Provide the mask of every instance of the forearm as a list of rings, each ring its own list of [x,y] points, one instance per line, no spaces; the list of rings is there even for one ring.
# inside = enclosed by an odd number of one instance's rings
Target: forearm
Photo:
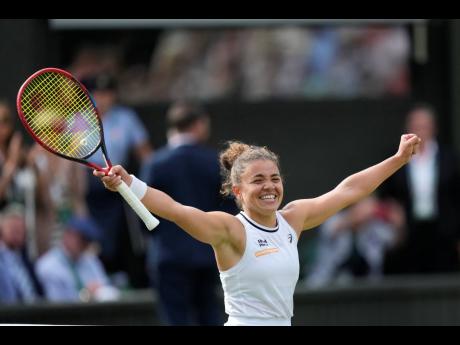
[[[217,214],[218,212],[205,212],[199,209],[189,206],[184,205],[174,200],[166,194],[154,188],[148,187],[146,194],[141,200],[146,207],[152,212],[157,215],[174,223],[194,238],[204,243],[214,245],[226,238],[227,232],[225,231],[227,228],[222,216]],[[228,218],[231,215],[225,214]]]
[[[222,212],[205,212],[196,208],[184,205],[174,200],[164,192],[148,186],[143,182],[133,176],[128,174],[124,168],[118,165],[112,167],[110,173],[106,175],[103,171],[94,170],[93,174],[101,179],[107,189],[117,191],[121,180],[125,182],[136,196],[146,207],[150,211],[156,215],[172,222],[176,224],[195,238],[205,243],[213,244],[218,242],[226,235],[228,228],[229,216],[233,222],[233,216]]]
[[[377,164],[348,177],[339,184],[338,188],[342,188],[350,193],[354,202],[370,194],[375,190],[388,178],[408,162],[402,157],[395,155]]]
[[[141,200],[148,210],[157,215],[172,222],[178,222],[178,216],[180,213],[179,207],[183,205],[177,202],[165,193],[152,187],[148,187],[145,196]]]
[[[335,188],[331,191],[313,199],[305,199],[292,202],[282,209],[291,214],[291,219],[298,224],[298,229],[304,230],[316,227],[337,212],[357,202],[370,194],[376,189],[389,177],[406,164],[417,151],[420,140],[416,135],[410,134],[403,134],[401,138],[400,146],[396,154],[377,164],[350,176],[345,179]]]

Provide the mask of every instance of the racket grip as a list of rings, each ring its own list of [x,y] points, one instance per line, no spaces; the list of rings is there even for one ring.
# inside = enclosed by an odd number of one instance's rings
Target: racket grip
[[[148,230],[152,230],[159,224],[159,220],[152,215],[148,210],[136,196],[127,185],[123,180],[117,188],[117,190],[125,200],[142,220],[145,224]]]

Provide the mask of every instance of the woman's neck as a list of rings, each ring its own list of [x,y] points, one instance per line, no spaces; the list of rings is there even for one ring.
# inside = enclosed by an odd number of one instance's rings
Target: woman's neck
[[[260,212],[252,211],[254,210],[243,209],[244,213],[250,218],[257,223],[264,226],[268,227],[273,228],[277,226],[277,223],[276,212],[273,212],[269,214],[261,214]]]

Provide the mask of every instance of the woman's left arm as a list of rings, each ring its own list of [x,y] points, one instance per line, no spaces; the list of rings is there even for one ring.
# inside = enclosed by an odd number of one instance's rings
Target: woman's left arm
[[[411,157],[416,154],[420,143],[420,138],[414,134],[407,134],[402,135],[398,151],[396,154],[377,164],[350,176],[345,179],[331,191],[316,198],[296,200],[290,203],[283,208],[283,214],[300,235],[301,231],[313,228],[321,224],[328,218],[347,206],[355,203],[370,194],[383,182],[403,166],[410,161]]]

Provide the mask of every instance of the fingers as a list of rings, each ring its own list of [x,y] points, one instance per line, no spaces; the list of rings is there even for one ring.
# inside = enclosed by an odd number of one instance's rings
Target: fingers
[[[415,136],[417,135],[411,133],[409,134],[403,134],[402,137],[404,140],[408,140],[414,137]]]
[[[405,134],[401,136],[401,144],[405,146],[410,146],[419,145],[421,142],[421,140],[417,135],[413,134]]]
[[[112,191],[116,191],[117,190],[117,186],[122,182],[121,174],[122,174],[126,171],[120,166],[113,166],[110,170],[107,175],[104,171],[97,170],[93,170],[93,175],[101,179],[103,183],[106,188]]]
[[[105,173],[102,171],[97,170],[93,170],[93,175],[97,177],[101,178],[105,176]]]
[[[408,141],[406,141],[410,144],[418,144],[422,141],[421,140],[418,136],[414,135],[412,137],[408,138]]]
[[[412,156],[418,153],[421,141],[421,140],[416,134],[412,133],[409,133],[401,135],[401,139],[398,152],[402,158],[403,158],[406,163],[410,160]]]
[[[118,165],[114,166],[109,170],[109,171],[107,175],[106,175],[105,171],[101,170],[93,170],[93,175],[97,177],[111,176],[116,175],[121,175],[125,173],[127,173],[126,172],[122,166]]]
[[[404,134],[401,136],[404,141],[407,142],[413,142],[422,140],[415,134],[411,133],[407,134]]]
[[[123,176],[127,173],[124,168],[120,165],[114,165],[110,170],[108,174],[109,174],[109,176],[113,174],[114,175],[118,175]]]
[[[116,191],[117,189],[117,187],[122,181],[121,177],[117,175],[112,175],[114,176],[106,176],[102,178],[102,181],[105,187],[110,190],[112,191]]]
[[[409,150],[410,150],[410,155],[412,156],[418,153],[421,140],[416,134],[404,134],[402,137],[402,141],[404,146]]]

